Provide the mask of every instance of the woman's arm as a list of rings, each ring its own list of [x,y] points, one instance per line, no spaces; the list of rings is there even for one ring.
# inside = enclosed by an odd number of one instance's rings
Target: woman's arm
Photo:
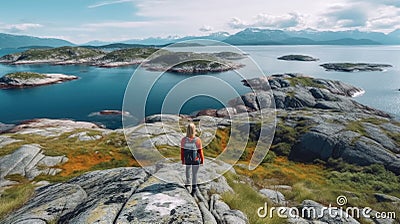
[[[205,163],[204,162],[204,156],[202,147],[202,143],[200,138],[197,138],[196,145],[198,150],[199,156],[200,154],[201,164]]]
[[[182,139],[181,142],[181,160],[183,165],[185,163],[184,158],[184,148],[183,147],[184,143],[184,139]]]

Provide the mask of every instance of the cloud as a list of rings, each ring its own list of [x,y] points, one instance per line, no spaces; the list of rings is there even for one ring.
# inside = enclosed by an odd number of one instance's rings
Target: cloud
[[[396,29],[400,27],[400,8],[398,8],[394,6],[381,6],[383,7],[379,7],[374,10],[374,15],[368,20],[367,24],[367,28],[373,30],[381,30],[389,32],[390,31],[394,29]]]
[[[240,19],[236,17],[232,18],[228,23],[228,26],[234,29],[241,29],[249,27],[253,27],[274,28],[292,28],[297,26],[301,23],[302,19],[302,16],[296,13],[289,13],[285,15],[277,15],[279,16],[263,13],[259,13],[261,14],[256,15],[251,22],[247,22]]]
[[[356,0],[354,1],[355,0],[349,2],[367,3],[369,3],[377,5],[384,5],[389,6],[400,7],[400,1],[398,0]]]
[[[7,32],[14,33],[18,33],[29,30],[29,29],[40,28],[44,26],[40,24],[28,23],[21,23],[19,24],[6,24],[1,26],[0,29],[1,29]]]
[[[95,8],[109,5],[118,4],[129,2],[133,2],[133,0],[117,0],[113,1],[107,1],[101,2],[91,5],[88,6],[88,8]]]
[[[256,16],[256,21],[255,25],[261,27],[285,28],[295,27],[299,24],[301,20],[301,16],[299,14],[295,13],[288,13],[290,14],[277,16],[266,14],[260,14]]]
[[[204,32],[208,32],[213,31],[213,28],[212,27],[207,25],[203,25],[203,26],[199,28],[199,31]]]
[[[242,20],[236,17],[234,17],[228,22],[228,26],[234,29],[240,29],[245,28],[250,26],[249,24]]]
[[[135,28],[147,26],[153,24],[153,22],[145,21],[116,21],[114,22],[110,22],[96,23],[84,24],[83,27],[94,28]]]
[[[345,5],[333,6],[328,9],[328,11],[322,14],[319,24],[318,23],[319,28],[324,28],[328,27],[335,28],[355,28],[362,27],[366,25],[368,20],[368,11],[362,5],[358,4],[351,4],[349,5]]]

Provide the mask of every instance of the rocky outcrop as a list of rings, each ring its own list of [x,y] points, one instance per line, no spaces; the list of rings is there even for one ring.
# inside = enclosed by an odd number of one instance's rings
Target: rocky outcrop
[[[327,110],[311,110],[306,113],[299,111],[282,112],[280,116],[281,125],[277,127],[277,131],[286,126],[293,127],[293,131],[298,127],[296,135],[296,142],[292,142],[292,145],[289,156],[292,160],[310,162],[316,159],[327,160],[331,158],[338,159],[340,158],[346,162],[363,166],[374,164],[381,164],[396,174],[400,175],[399,140],[391,135],[389,130],[396,130],[400,128],[399,124],[389,118],[357,112],[342,112]],[[277,137],[274,142],[278,143],[281,138]]]
[[[295,61],[317,61],[320,59],[309,56],[305,55],[284,55],[286,56],[282,56],[278,58],[278,60]]]
[[[324,68],[328,71],[350,72],[375,71],[384,71],[384,68],[388,68],[393,66],[392,65],[386,64],[363,63],[326,63],[326,64],[319,65]]]
[[[28,223],[32,222],[43,223],[53,222],[64,223],[248,223],[247,218],[242,212],[230,209],[228,205],[223,202],[219,194],[232,190],[222,176],[216,180],[199,186],[199,192],[192,198],[182,181],[182,175],[175,165],[159,165],[154,167],[140,168],[120,168],[87,173],[64,183],[44,186],[37,189],[34,197],[25,205],[0,223]],[[217,172],[215,170],[221,169],[219,165],[207,160],[200,175]],[[170,181],[166,182],[156,178],[152,174]]]
[[[400,140],[393,133],[400,133],[400,123],[394,120],[387,113],[361,104],[353,100],[352,96],[363,93],[362,89],[337,81],[313,78],[298,74],[282,74],[264,78],[257,78],[243,81],[244,85],[251,87],[253,92],[245,94],[229,102],[230,106],[236,109],[237,114],[232,117],[238,116],[245,111],[250,111],[251,116],[257,116],[257,111],[264,108],[277,108],[278,124],[273,144],[283,143],[289,145],[289,157],[293,160],[310,162],[316,159],[327,160],[331,158],[337,159],[341,158],[346,162],[363,166],[374,164],[382,164],[388,169],[395,173],[400,175]],[[285,142],[288,138],[280,134],[282,129],[289,129],[293,131],[295,141]]]
[[[349,98],[365,93],[361,88],[355,87],[339,81],[335,81],[310,77],[299,74],[280,74],[265,78],[257,78],[243,81],[244,85],[251,87],[255,93],[249,93],[242,96],[241,100],[248,109],[255,111],[260,109],[258,103],[262,103],[261,108],[267,107],[271,107],[271,103],[272,99],[270,90],[272,90],[274,104],[277,109],[301,109],[305,108],[332,109],[343,111],[350,111],[359,110],[364,112],[387,116],[384,112],[376,110],[360,104]],[[239,98],[230,102],[231,106],[237,107],[244,104],[238,104]]]
[[[45,74],[33,73],[29,73],[23,72],[25,73],[14,73],[8,74],[0,78],[0,88],[6,89],[15,88],[23,88],[39,86],[54,84],[73,80],[78,79],[78,77],[76,76],[60,74]]]
[[[37,176],[42,174],[45,175],[54,175],[60,172],[62,170],[57,168],[52,168],[55,166],[64,163],[69,159],[64,156],[48,156],[44,155],[42,149],[37,145],[24,145],[18,149],[11,154],[1,157],[0,158],[0,188],[16,184],[16,182],[7,179],[7,176],[17,174],[30,180],[34,179]]]

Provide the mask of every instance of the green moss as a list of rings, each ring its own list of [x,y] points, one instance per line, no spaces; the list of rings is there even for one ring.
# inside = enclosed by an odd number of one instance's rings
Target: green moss
[[[159,49],[153,48],[130,48],[126,49],[116,50],[106,54],[102,59],[103,60],[110,60],[114,61],[123,62],[129,61],[137,59],[145,59],[158,50]]]
[[[31,72],[16,72],[14,73],[9,73],[5,75],[5,77],[15,79],[20,79],[24,80],[31,79],[40,79],[47,78],[47,76],[39,73]]]
[[[363,136],[368,136],[368,134],[365,129],[363,125],[362,121],[350,121],[346,126],[345,130],[352,131],[357,133]]]
[[[275,135],[272,146],[271,145],[271,150],[275,152],[277,155],[288,156],[293,145],[297,142],[301,135],[308,131],[312,126],[312,124],[306,119],[302,119],[298,118],[296,122],[296,125],[293,127],[285,124],[282,120],[278,121],[276,127],[275,131]]]
[[[286,93],[286,96],[293,98],[295,97],[295,91],[290,91]]]
[[[288,78],[289,82],[290,82],[291,86],[297,86],[297,85],[309,87],[324,88],[325,88],[325,86],[317,82],[314,78],[308,77],[291,77],[293,78]]]

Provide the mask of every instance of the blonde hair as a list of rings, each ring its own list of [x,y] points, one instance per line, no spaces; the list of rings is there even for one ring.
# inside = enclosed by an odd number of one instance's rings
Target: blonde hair
[[[194,123],[189,123],[187,127],[186,133],[186,137],[191,138],[195,137],[196,131],[196,127]]]

